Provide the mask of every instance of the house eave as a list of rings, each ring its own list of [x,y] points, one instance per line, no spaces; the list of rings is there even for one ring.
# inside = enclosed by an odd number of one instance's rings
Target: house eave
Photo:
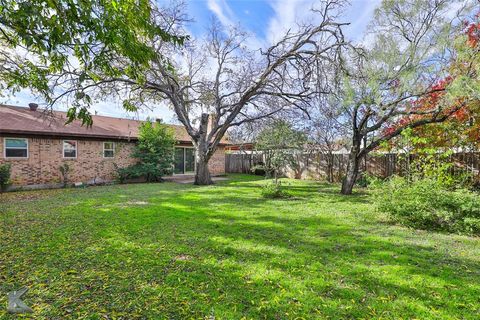
[[[11,135],[34,136],[50,137],[61,138],[70,138],[95,139],[113,140],[132,141],[136,141],[139,139],[136,137],[131,137],[108,135],[103,135],[85,134],[73,133],[51,132],[39,131],[17,130],[10,130],[0,129],[0,134],[5,135]]]
[[[124,136],[104,135],[86,134],[74,133],[50,132],[42,131],[20,130],[10,130],[0,129],[0,135],[28,136],[32,137],[36,137],[40,136],[46,138],[77,138],[85,140],[91,139],[94,140],[109,140],[133,142],[138,141],[138,137],[128,137]],[[193,141],[181,140],[176,140],[177,144],[186,144],[191,145]],[[226,143],[219,143],[219,146],[226,146]]]

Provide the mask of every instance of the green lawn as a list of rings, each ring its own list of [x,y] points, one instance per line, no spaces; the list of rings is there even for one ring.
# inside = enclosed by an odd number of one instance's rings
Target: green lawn
[[[236,175],[231,180],[206,187],[168,183],[127,185],[60,190],[9,193],[0,196],[0,319],[15,319],[6,314],[6,292],[25,286],[31,288],[23,300],[35,310],[34,319],[374,319],[480,319],[480,239],[462,236],[412,230],[389,224],[374,210],[367,193],[346,197],[337,194],[338,187],[304,181],[284,180],[294,197],[287,200],[266,200],[259,197],[259,188],[265,182],[255,177]]]

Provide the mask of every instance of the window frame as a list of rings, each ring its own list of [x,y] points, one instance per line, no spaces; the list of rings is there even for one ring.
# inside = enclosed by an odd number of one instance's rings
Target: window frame
[[[195,147],[193,146],[174,146],[174,149],[183,149],[183,173],[175,173],[175,161],[173,164],[173,175],[191,175],[195,173],[196,169],[196,162],[194,159],[194,170],[192,171],[186,171],[186,149],[193,149],[194,153],[194,157],[195,155]],[[174,153],[174,159],[175,157],[175,151]]]
[[[24,159],[29,159],[29,139],[27,138],[6,137],[4,137],[4,138],[4,146],[4,151],[3,153],[4,159],[15,159],[19,160]],[[7,141],[9,139],[17,139],[25,140],[27,145],[26,148],[27,153],[26,157],[7,157]],[[24,148],[8,148],[9,149],[24,150]]]
[[[62,158],[65,159],[77,159],[78,155],[78,142],[77,140],[65,139],[67,140],[62,140]],[[65,142],[68,141],[75,142],[75,157],[65,157]]]
[[[103,144],[103,158],[106,159],[111,159],[115,158],[115,142],[108,141],[104,141]],[[112,151],[113,155],[110,157],[106,157],[105,155],[105,151]],[[106,149],[105,146],[106,143],[111,143],[112,145],[112,149]]]

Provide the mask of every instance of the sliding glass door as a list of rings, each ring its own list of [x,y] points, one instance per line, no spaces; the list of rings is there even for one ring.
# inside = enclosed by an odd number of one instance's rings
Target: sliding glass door
[[[175,147],[174,172],[176,174],[185,174],[194,173],[195,169],[195,149],[187,147]]]
[[[177,174],[183,174],[184,172],[184,161],[185,157],[184,156],[184,148],[175,148],[174,170],[174,173]]]
[[[195,153],[193,148],[184,148],[185,152],[185,173],[194,173],[195,169]]]

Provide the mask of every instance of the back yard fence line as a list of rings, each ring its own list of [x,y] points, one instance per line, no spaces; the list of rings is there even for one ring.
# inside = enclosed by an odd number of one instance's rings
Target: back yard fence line
[[[225,169],[227,173],[252,173],[251,169],[255,165],[263,162],[263,154],[247,154],[241,153],[243,154],[226,154],[225,163]]]
[[[296,165],[286,169],[284,173],[288,176],[293,178],[314,179],[327,179],[330,175],[330,180],[335,181],[340,181],[346,172],[348,160],[348,154],[334,154],[330,156],[323,153],[310,153],[297,156]],[[377,176],[386,178],[395,174],[403,175],[409,169],[409,164],[415,160],[415,155],[406,156],[405,154],[391,154],[376,154],[368,155],[361,165],[361,171]],[[256,165],[263,162],[263,154],[226,154],[225,168],[227,173],[251,173],[251,168]],[[470,173],[474,175],[480,175],[480,152],[463,152],[450,155],[450,162],[454,163],[453,170],[457,173]]]

